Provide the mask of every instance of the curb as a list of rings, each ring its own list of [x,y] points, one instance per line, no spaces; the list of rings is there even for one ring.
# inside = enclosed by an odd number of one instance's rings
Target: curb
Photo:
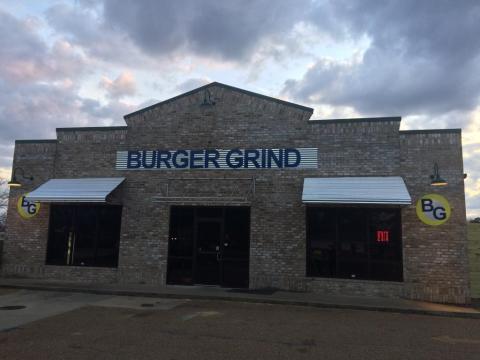
[[[303,306],[327,309],[334,309],[355,310],[404,314],[420,315],[455,318],[480,319],[480,313],[458,312],[441,311],[383,306],[366,305],[344,304],[339,304],[317,301],[280,299],[261,297],[252,297],[213,295],[188,294],[172,293],[146,292],[131,290],[122,290],[100,289],[82,288],[47,285],[29,285],[7,284],[0,284],[0,288],[21,289],[43,291],[72,292],[104,295],[150,297],[177,299],[209,300],[239,302],[279,305]]]

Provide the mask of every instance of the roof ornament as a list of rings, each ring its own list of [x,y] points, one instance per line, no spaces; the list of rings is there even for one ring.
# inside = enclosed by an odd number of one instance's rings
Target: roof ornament
[[[215,105],[215,101],[212,98],[212,96],[209,90],[208,89],[204,89],[204,95],[203,104],[202,102],[201,106],[213,106]]]

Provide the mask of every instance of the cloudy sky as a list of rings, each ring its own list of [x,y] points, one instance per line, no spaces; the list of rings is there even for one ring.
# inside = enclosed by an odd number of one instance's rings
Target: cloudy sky
[[[367,116],[403,116],[402,129],[463,128],[463,138],[468,212],[470,216],[480,216],[480,4],[477,0],[383,0],[224,0],[80,0],[74,1],[0,0],[0,176],[9,177],[14,139],[37,138],[55,138],[55,127],[123,125],[124,114],[212,81],[217,81],[313,107],[315,119]]]

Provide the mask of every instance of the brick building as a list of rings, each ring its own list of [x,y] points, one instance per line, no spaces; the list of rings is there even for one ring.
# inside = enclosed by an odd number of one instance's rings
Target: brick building
[[[313,109],[217,83],[210,84],[125,116],[126,126],[98,128],[58,128],[55,140],[16,140],[12,174],[22,187],[11,187],[6,236],[0,269],[3,275],[111,283],[183,284],[205,284],[229,287],[272,288],[354,295],[398,296],[440,302],[469,303],[469,290],[461,133],[459,129],[400,131],[400,117],[323,120],[310,120]],[[442,186],[432,186],[444,179]]]

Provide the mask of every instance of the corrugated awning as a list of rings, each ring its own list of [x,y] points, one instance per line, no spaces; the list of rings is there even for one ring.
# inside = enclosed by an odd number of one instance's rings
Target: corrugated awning
[[[69,179],[53,179],[49,180],[33,191],[28,194],[26,198],[33,201],[55,203],[74,202],[89,203],[93,202],[98,203],[103,203],[107,201],[107,196],[121,184],[126,179],[121,177],[119,178],[91,178]]]
[[[381,204],[404,205],[411,204],[411,198],[402,177],[331,177],[329,178],[305,178],[302,199],[304,203],[346,204]]]

